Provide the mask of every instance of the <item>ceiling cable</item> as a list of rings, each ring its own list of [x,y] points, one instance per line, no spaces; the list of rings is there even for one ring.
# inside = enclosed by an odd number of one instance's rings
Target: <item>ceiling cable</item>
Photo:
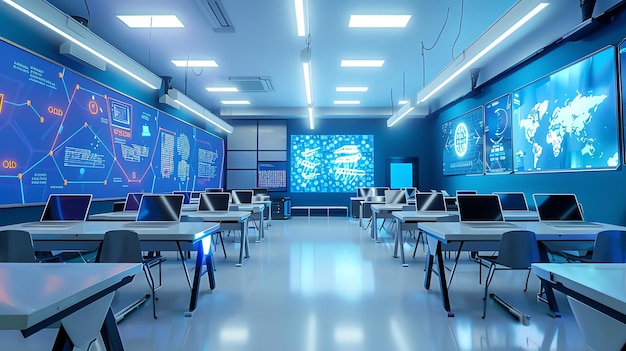
[[[453,43],[452,48],[452,60],[454,61],[456,58],[454,54],[454,49],[457,42],[460,36],[462,28],[464,13],[464,0],[462,0],[461,3],[461,11],[460,16],[459,27],[457,35]]]
[[[429,48],[424,45],[424,41],[421,41],[421,45],[422,67],[422,79],[423,83],[422,86],[425,86],[425,73],[426,69],[425,58],[425,51],[429,51],[433,49],[437,44],[447,24],[449,16],[450,10],[448,6],[445,19],[441,29],[439,32],[435,41]]]

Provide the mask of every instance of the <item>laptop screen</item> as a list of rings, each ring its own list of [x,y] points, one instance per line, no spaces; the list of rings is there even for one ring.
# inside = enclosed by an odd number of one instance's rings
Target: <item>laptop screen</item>
[[[126,199],[124,207],[124,211],[137,211],[139,208],[139,204],[140,204],[143,193],[128,193]]]
[[[205,191],[206,193],[215,192],[223,192],[223,188],[206,188]]]
[[[372,196],[383,196],[385,195],[385,191],[390,189],[387,187],[375,187],[377,188],[373,188],[373,192]]]
[[[232,200],[234,204],[250,204],[252,203],[253,191],[251,190],[232,190]]]
[[[577,197],[573,194],[533,194],[533,196],[538,214],[541,221],[582,221],[583,217],[578,204]]]
[[[406,196],[404,190],[386,190],[385,193],[385,203],[388,204],[405,204],[407,203]]]
[[[374,196],[373,191],[371,188],[362,187],[357,189],[357,197],[367,197]]]
[[[497,195],[489,195],[485,194],[477,195],[466,195],[462,194],[457,197],[457,202],[461,222],[492,221],[504,221],[502,213],[500,201]]]
[[[253,194],[256,195],[269,195],[269,190],[266,188],[255,188],[251,190],[253,190]]]
[[[198,210],[201,211],[229,211],[230,197],[231,197],[230,193],[206,193],[201,195]]]
[[[173,191],[172,194],[180,194],[184,196],[183,201],[184,204],[189,204],[191,201],[191,192],[189,191]]]
[[[418,192],[416,188],[405,188],[404,190],[406,199],[415,199],[415,194]]]
[[[526,202],[524,194],[520,192],[514,193],[494,193],[499,197],[503,211],[508,211],[506,210],[526,211],[528,210],[527,202]]]
[[[48,199],[41,217],[40,221],[82,221],[86,220],[89,211],[92,194],[51,194]]]
[[[442,193],[417,193],[415,195],[416,203],[416,207],[418,211],[446,211],[445,201]]]
[[[137,216],[137,221],[179,221],[180,219],[184,196],[181,194],[146,194],[142,196],[140,205]]]
[[[462,195],[473,194],[477,194],[477,191],[473,190],[457,190],[456,193],[456,195]]]

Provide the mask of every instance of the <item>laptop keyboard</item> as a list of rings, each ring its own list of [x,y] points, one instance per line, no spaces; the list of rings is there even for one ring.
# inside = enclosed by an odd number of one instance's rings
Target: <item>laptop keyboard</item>
[[[473,228],[513,228],[518,227],[514,224],[505,222],[485,222],[481,223],[464,223],[467,225]]]
[[[599,224],[591,222],[572,222],[565,221],[561,222],[544,222],[547,224],[553,227],[558,228],[580,228],[591,227],[591,228],[600,226]]]
[[[27,223],[23,224],[23,227],[40,227],[59,228],[68,228],[74,224],[74,222],[33,222],[31,223]]]

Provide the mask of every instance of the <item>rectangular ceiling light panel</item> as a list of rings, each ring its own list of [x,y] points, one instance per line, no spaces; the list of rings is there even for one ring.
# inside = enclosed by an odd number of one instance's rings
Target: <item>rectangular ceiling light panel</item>
[[[411,18],[411,15],[351,15],[349,22],[349,27],[354,28],[402,28],[406,27],[408,23]]]
[[[180,20],[174,15],[118,15],[117,17],[129,27],[132,28],[184,28],[184,26]]]
[[[341,67],[382,67],[384,63],[384,60],[342,60],[341,63]]]

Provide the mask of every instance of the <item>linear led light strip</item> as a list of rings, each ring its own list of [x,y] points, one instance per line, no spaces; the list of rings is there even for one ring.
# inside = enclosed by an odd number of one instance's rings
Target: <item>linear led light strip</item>
[[[38,22],[65,38],[69,40],[87,51],[111,65],[117,68],[128,75],[149,87],[153,89],[158,89],[159,87],[154,85],[135,74],[130,71],[87,45],[52,24],[11,0],[2,0],[6,3]]]
[[[440,90],[473,64],[495,47],[503,41],[536,15],[548,5],[548,3],[541,3],[532,10],[487,46],[455,72],[451,75],[428,94],[418,101],[420,103],[424,102]]]
[[[310,129],[314,129],[314,121],[313,117],[312,98],[311,86],[310,71],[310,62],[302,62],[303,68],[303,72],[305,84],[306,99],[308,107],[308,113],[309,119]]]
[[[313,111],[313,107],[308,107],[308,113],[309,119],[310,129],[314,129],[314,124]]]
[[[202,118],[224,131],[228,133],[232,133],[233,129],[230,125],[211,113],[187,96],[175,89],[170,89],[167,93],[175,102],[189,111]]]

